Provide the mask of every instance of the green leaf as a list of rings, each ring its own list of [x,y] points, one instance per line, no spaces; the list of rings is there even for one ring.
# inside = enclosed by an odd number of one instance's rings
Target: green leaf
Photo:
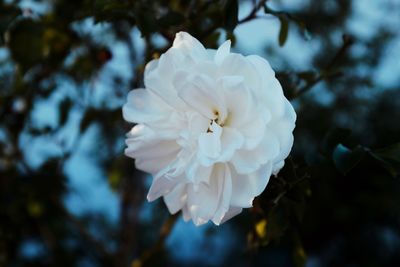
[[[341,143],[351,134],[351,130],[344,128],[334,128],[327,133],[324,138],[321,145],[321,152],[325,154],[325,155],[329,157],[332,155],[333,151],[339,143]]]
[[[289,23],[288,19],[284,16],[279,16],[279,18],[281,25],[279,35],[279,45],[282,46],[284,45],[287,39],[288,35],[289,27]]]
[[[374,159],[378,161],[383,168],[393,177],[395,177],[397,176],[399,172],[393,164],[392,164],[383,158],[378,155],[378,154],[371,152],[370,153],[370,154]]]
[[[343,145],[342,144],[338,144],[334,150],[333,153],[332,158],[334,163],[336,167],[341,173],[345,175],[346,174],[350,171],[361,161],[365,154],[365,149],[359,146],[353,150],[351,150]]]
[[[396,144],[391,145],[382,149],[376,150],[375,149],[374,153],[385,159],[391,160],[396,162],[400,163],[400,143],[396,143]]]
[[[238,0],[226,0],[224,7],[224,27],[228,32],[232,32],[237,25],[238,23]]]
[[[400,143],[397,143],[384,148],[372,151],[369,152],[371,156],[377,160],[381,165],[381,166],[389,172],[392,177],[396,177],[400,172]]]

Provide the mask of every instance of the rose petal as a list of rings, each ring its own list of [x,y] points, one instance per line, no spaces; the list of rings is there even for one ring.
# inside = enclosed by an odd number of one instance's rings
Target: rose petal
[[[220,64],[221,64],[223,60],[224,60],[227,55],[229,55],[231,45],[231,41],[229,40],[227,40],[220,46],[216,52],[214,59],[215,63],[219,65]]]
[[[252,207],[252,203],[254,198],[260,194],[265,188],[268,182],[271,175],[272,167],[272,163],[267,163],[259,168],[258,170],[250,174],[242,175],[238,173],[232,169],[232,194],[231,205],[237,207],[243,208],[247,208]]]

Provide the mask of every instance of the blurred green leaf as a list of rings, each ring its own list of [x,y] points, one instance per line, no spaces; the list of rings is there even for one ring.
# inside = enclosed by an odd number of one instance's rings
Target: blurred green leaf
[[[313,81],[314,81],[317,76],[317,73],[314,71],[302,71],[304,72],[300,72],[297,74],[299,78],[300,78],[306,82],[307,84]]]
[[[376,150],[375,149],[374,153],[382,158],[389,160],[395,161],[400,163],[400,143],[396,143],[396,144],[391,145],[382,149]]]
[[[23,72],[27,70],[33,66],[39,63],[43,58],[43,52],[44,46],[43,37],[43,26],[42,24],[29,19],[25,19],[17,23],[10,31],[10,40],[8,45],[10,49],[13,59],[21,65]],[[27,44],[30,47],[27,50]]]
[[[237,25],[238,23],[238,11],[239,9],[238,4],[238,0],[225,0],[224,9],[224,27],[228,32],[232,32]]]
[[[4,36],[5,32],[9,29],[10,26],[21,13],[20,9],[12,5],[6,5],[2,3],[0,3],[0,30],[0,45],[3,45],[5,40],[4,41]]]
[[[185,22],[185,17],[180,13],[171,10],[163,16],[158,19],[157,21],[158,25],[159,25],[162,27],[174,26],[179,25]]]
[[[369,151],[370,155],[374,158],[380,162],[381,166],[389,172],[392,177],[396,177],[400,172],[400,143],[396,143],[396,144],[391,145],[382,149],[378,149],[373,151]]]
[[[68,119],[68,116],[73,103],[72,103],[71,99],[67,98],[66,98],[60,102],[59,105],[59,125],[62,126],[65,124]]]
[[[281,15],[283,16],[279,16],[280,23],[281,25],[279,33],[279,45],[282,46],[285,44],[288,36],[289,27],[289,23],[288,19],[285,16]]]
[[[93,122],[97,119],[97,116],[98,114],[95,109],[88,109],[85,113],[82,119],[81,120],[80,127],[80,131],[81,133],[85,132],[85,131],[90,125]]]
[[[336,167],[341,173],[345,175],[346,174],[350,171],[361,161],[365,154],[365,149],[359,146],[353,150],[351,150],[343,145],[342,144],[338,144],[334,150],[333,153],[332,158],[334,163]]]
[[[335,128],[331,130],[324,136],[321,146],[321,150],[326,156],[330,157],[338,144],[343,142],[346,138],[350,136],[351,132],[351,130],[346,128]]]
[[[139,8],[135,9],[135,16],[137,27],[138,27],[140,31],[142,36],[148,36],[154,32],[157,31],[158,27],[157,20],[155,16],[153,11],[148,7],[142,6]]]

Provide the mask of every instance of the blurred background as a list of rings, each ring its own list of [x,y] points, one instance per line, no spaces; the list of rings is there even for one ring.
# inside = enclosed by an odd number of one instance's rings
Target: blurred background
[[[152,0],[1,0],[0,5],[0,266],[95,266],[296,266],[400,266],[400,0],[245,0]],[[210,224],[200,227],[184,222],[180,216],[170,216],[162,201],[147,203],[145,197],[151,178],[134,168],[134,161],[123,156],[125,134],[132,126],[123,121],[121,109],[129,90],[143,85],[143,70],[146,62],[157,57],[171,46],[175,33],[182,30],[189,32],[209,48],[215,48],[226,39],[232,39],[234,52],[260,55],[270,62],[298,114],[294,148],[278,178],[271,179],[264,193],[256,199],[253,207],[219,227]]]

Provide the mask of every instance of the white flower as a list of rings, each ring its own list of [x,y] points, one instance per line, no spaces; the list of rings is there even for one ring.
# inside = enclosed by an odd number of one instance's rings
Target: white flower
[[[217,225],[231,218],[241,212],[243,208],[251,207],[253,199],[265,189],[271,175],[277,173],[284,165],[284,161],[291,149],[293,142],[292,132],[295,126],[296,115],[289,101],[284,97],[281,86],[268,62],[259,56],[244,56],[230,52],[230,41],[226,41],[217,50],[205,49],[199,41],[187,33],[181,31],[176,36],[172,47],[159,58],[148,63],[144,75],[145,89],[136,89],[131,91],[123,108],[124,119],[130,122],[137,123],[127,135],[125,155],[136,159],[136,167],[153,175],[153,181],[147,199],[152,201],[162,196],[169,210],[173,214],[181,210],[186,221],[190,219],[198,226],[211,220]]]

